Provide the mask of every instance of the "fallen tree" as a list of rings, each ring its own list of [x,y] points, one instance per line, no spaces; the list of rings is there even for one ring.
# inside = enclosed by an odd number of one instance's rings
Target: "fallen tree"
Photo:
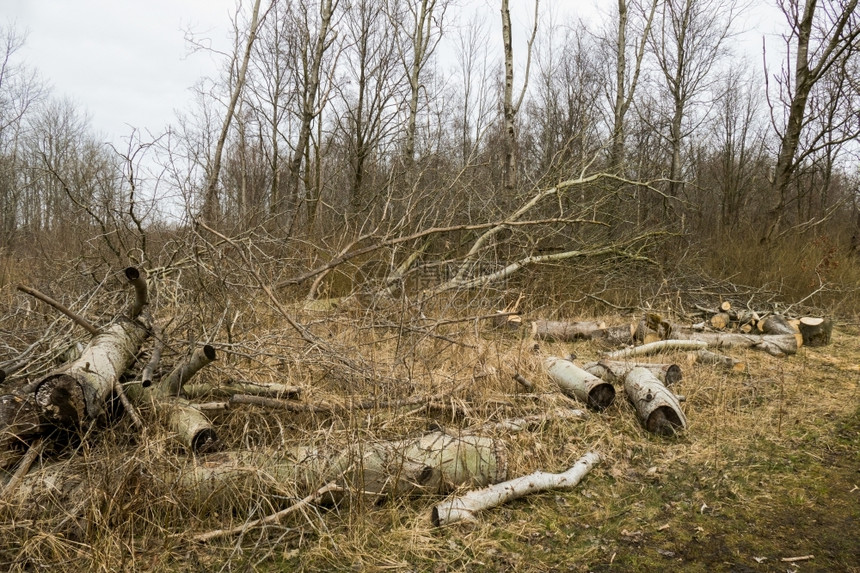
[[[97,328],[62,305],[35,290],[24,287],[19,289],[44,301],[71,317],[94,335],[77,359],[65,365],[58,370],[10,394],[0,397],[0,465],[5,466],[17,460],[16,451],[26,448],[37,439],[65,432],[78,432],[104,417],[106,402],[113,393],[120,377],[133,362],[143,342],[149,336],[149,326],[138,316],[146,302],[146,289],[136,286],[136,296],[127,316],[119,316],[107,326]],[[126,275],[133,284],[140,275],[127,270]]]

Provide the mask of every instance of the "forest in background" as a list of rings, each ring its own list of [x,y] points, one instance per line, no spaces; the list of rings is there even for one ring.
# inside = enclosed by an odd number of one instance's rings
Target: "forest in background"
[[[41,262],[74,259],[84,272],[135,264],[149,269],[171,266],[199,247],[198,221],[236,239],[250,240],[283,270],[271,272],[271,285],[297,287],[303,297],[340,296],[367,285],[423,290],[499,285],[525,266],[571,278],[585,267],[599,269],[604,287],[587,278],[591,294],[614,304],[626,303],[617,292],[643,269],[681,281],[673,289],[700,287],[706,276],[824,305],[850,300],[860,239],[857,135],[860,131],[860,24],[855,0],[777,1],[784,19],[781,38],[767,38],[768,70],[759,54],[738,54],[734,41],[746,21],[749,4],[711,0],[620,0],[592,27],[554,13],[551,3],[534,2],[530,21],[511,21],[508,0],[473,11],[450,0],[281,0],[238,3],[233,19],[233,53],[222,53],[223,75],[204,79],[193,90],[195,101],[163,134],[131,133],[124,146],[103,144],[75,104],[51,92],[39,75],[16,58],[25,38],[14,27],[4,26],[0,95],[0,285]],[[206,38],[188,36],[193,49],[207,50]]]

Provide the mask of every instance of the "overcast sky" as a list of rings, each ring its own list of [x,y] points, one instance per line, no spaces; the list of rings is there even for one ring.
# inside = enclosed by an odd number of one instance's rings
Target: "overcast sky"
[[[184,32],[189,29],[208,37],[223,47],[229,46],[230,23],[236,0],[0,0],[0,23],[13,25],[27,36],[26,44],[20,55],[31,69],[36,69],[52,88],[54,96],[69,97],[89,113],[94,129],[109,141],[117,143],[131,132],[131,126],[158,134],[174,119],[176,109],[186,109],[191,98],[190,89],[200,77],[217,74],[216,63],[212,57],[201,53],[190,54]],[[751,14],[745,39],[752,62],[761,57],[761,34],[772,30],[775,22],[765,14],[763,3],[756,3],[757,7]],[[601,10],[609,10],[615,0],[556,0],[555,7],[576,6],[578,16],[594,16],[593,4],[604,6]]]
[[[199,77],[216,73],[214,58],[200,53],[190,55],[183,31],[190,28],[198,32],[210,34],[214,40],[226,42],[234,0],[0,0],[0,20],[5,26],[10,23],[26,36],[26,44],[20,55],[30,69],[35,69],[52,88],[54,96],[70,98],[89,112],[94,128],[108,140],[115,141],[130,134],[130,125],[158,133],[173,119],[175,109],[185,108],[190,97],[189,89]]]

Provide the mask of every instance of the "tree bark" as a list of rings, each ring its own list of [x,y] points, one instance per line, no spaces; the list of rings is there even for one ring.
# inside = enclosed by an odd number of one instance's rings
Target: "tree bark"
[[[670,436],[686,428],[687,422],[677,397],[671,392],[648,370],[644,368],[638,367],[631,370],[625,378],[625,390],[630,401],[636,410],[643,427],[653,433]]]
[[[800,319],[799,328],[804,344],[810,347],[817,347],[824,346],[830,343],[833,326],[832,320],[828,318],[821,318],[805,317]]]
[[[615,397],[615,389],[611,384],[578,367],[570,361],[555,357],[548,357],[545,361],[545,366],[550,377],[561,389],[563,393],[585,403],[590,407],[600,411],[611,405]]]
[[[603,360],[596,362],[591,362],[584,365],[583,369],[592,374],[610,383],[623,382],[630,370],[636,367],[641,367],[648,370],[665,385],[668,386],[678,383],[682,380],[682,372],[680,367],[676,364],[660,364],[627,362],[607,360]]]
[[[561,474],[553,474],[540,471],[479,490],[471,491],[461,496],[452,498],[434,506],[432,510],[431,520],[436,527],[462,521],[476,521],[475,515],[480,511],[496,507],[510,501],[530,494],[553,489],[570,489],[577,486],[582,479],[601,458],[598,454],[590,452],[579,459],[573,467]]]

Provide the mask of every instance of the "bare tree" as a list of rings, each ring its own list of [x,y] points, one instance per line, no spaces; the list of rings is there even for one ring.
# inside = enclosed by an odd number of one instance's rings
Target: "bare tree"
[[[348,43],[344,50],[346,81],[335,87],[340,93],[344,107],[338,119],[338,129],[345,139],[351,179],[349,183],[351,208],[356,211],[370,204],[362,196],[371,160],[380,149],[380,145],[391,136],[402,99],[403,72],[397,65],[395,35],[387,23],[385,15],[372,0],[357,0],[347,12],[345,23]]]
[[[33,108],[44,99],[45,91],[35,74],[16,61],[16,55],[23,46],[25,39],[14,28],[0,26],[0,246],[0,250],[11,247],[13,243],[13,236],[19,225],[25,209],[22,148],[26,131],[26,118]]]
[[[713,71],[727,51],[726,41],[732,34],[733,25],[739,14],[739,2],[735,0],[727,2],[720,0],[665,0],[662,4],[656,25],[652,28],[649,40],[659,71],[663,79],[662,88],[668,101],[669,115],[668,133],[663,134],[671,149],[669,197],[678,197],[683,187],[683,166],[682,151],[685,139],[696,125],[684,127],[693,107],[700,103],[702,96],[706,97],[714,79]]]
[[[455,46],[457,57],[457,75],[461,85],[462,93],[455,126],[458,134],[458,150],[462,167],[472,162],[490,119],[492,107],[489,101],[490,83],[490,64],[487,52],[488,32],[484,20],[474,15],[469,23],[459,29]]]
[[[261,0],[255,0],[248,29],[248,33],[241,61],[239,61],[239,53],[238,46],[233,55],[233,60],[230,66],[230,75],[231,95],[228,103],[219,137],[216,143],[212,163],[209,168],[204,194],[204,201],[201,215],[204,220],[212,222],[220,216],[220,209],[218,193],[218,183],[225,143],[229,133],[231,121],[244,86],[249,62],[253,45],[256,37],[258,25]],[[238,12],[235,27],[237,45],[239,37]]]
[[[515,102],[513,94],[514,90],[514,62],[509,4],[509,0],[501,0],[501,8],[505,74],[505,78],[503,102],[505,137],[504,182],[506,188],[514,188],[517,184],[517,146],[516,117],[527,91],[532,53],[532,47],[537,33],[539,0],[535,0],[534,23],[531,35],[527,43],[526,63],[521,91]]]
[[[319,0],[318,17],[313,16],[311,2],[302,1],[298,9],[299,22],[296,27],[300,36],[298,54],[301,65],[301,72],[295,77],[298,96],[298,138],[289,161],[289,171],[294,197],[298,199],[300,184],[300,175],[302,163],[307,157],[312,134],[313,123],[318,117],[327,98],[320,98],[321,79],[326,55],[335,41],[335,33],[332,25],[333,17],[340,0]],[[313,213],[314,209],[312,200],[309,207],[309,217]],[[316,30],[315,38],[311,30]]]
[[[444,17],[451,0],[389,0],[387,4],[389,17],[392,25],[399,31],[402,41],[398,42],[398,51],[400,60],[406,72],[409,91],[407,118],[404,138],[403,161],[407,168],[411,168],[415,158],[416,127],[420,94],[423,83],[422,73],[429,62],[442,37]]]
[[[634,98],[638,84],[648,39],[659,0],[650,0],[646,1],[634,0],[631,4],[624,0],[617,0],[616,27],[604,33],[600,39],[611,51],[614,57],[613,82],[607,81],[606,95],[611,105],[611,142],[609,162],[610,168],[617,171],[622,169],[625,158],[625,119]],[[632,61],[628,61],[628,56],[632,56]]]
[[[782,120],[773,119],[774,128],[781,140],[771,183],[776,195],[776,203],[770,210],[762,241],[770,241],[779,231],[789,199],[789,187],[805,153],[799,150],[802,133],[809,123],[807,106],[814,88],[824,77],[860,54],[860,15],[857,10],[857,0],[831,0],[820,3],[816,0],[780,0],[779,5],[791,30],[783,38],[788,48],[786,62],[776,80],[779,86],[779,100],[784,114]]]

